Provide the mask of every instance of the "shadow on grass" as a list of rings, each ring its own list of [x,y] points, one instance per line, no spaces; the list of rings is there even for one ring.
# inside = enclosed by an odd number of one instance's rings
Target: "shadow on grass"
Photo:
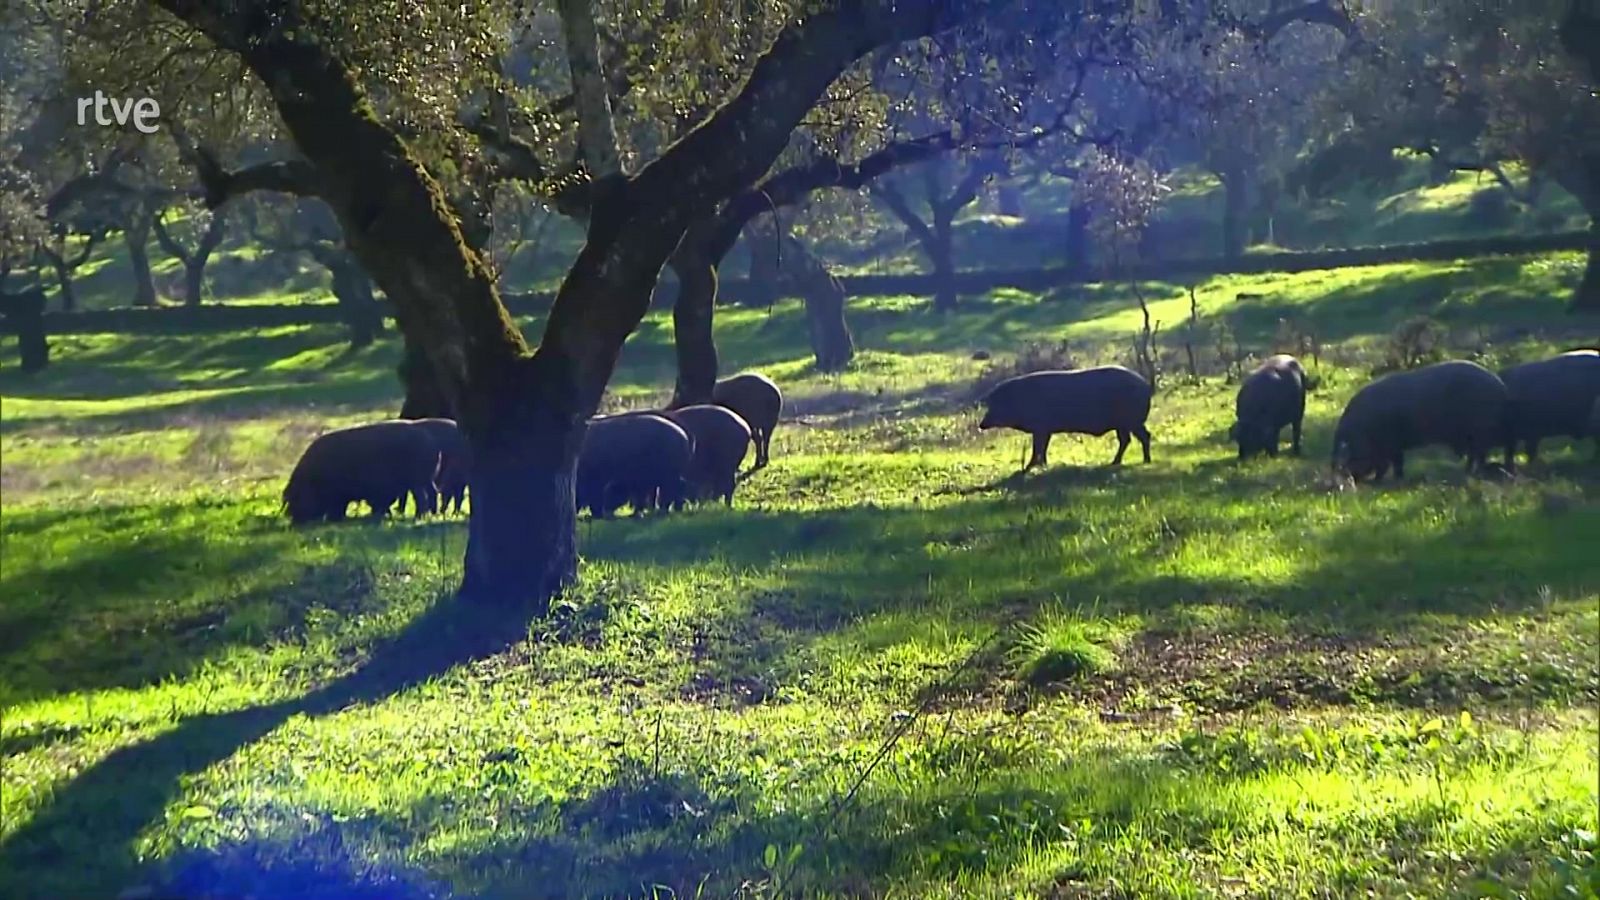
[[[225,713],[193,716],[147,741],[115,750],[57,789],[29,821],[9,834],[0,846],[0,891],[7,896],[113,896],[131,883],[141,868],[133,853],[134,841],[180,792],[184,776],[219,763],[296,716],[324,716],[353,705],[375,703],[447,672],[460,664],[496,654],[527,638],[531,616],[524,612],[484,607],[447,596],[410,622],[401,633],[373,648],[367,661],[350,674],[295,699]],[[91,873],[75,869],[88,860],[102,860],[105,866]]]
[[[17,703],[87,690],[143,687],[188,676],[232,647],[272,643],[302,636],[313,613],[331,612],[343,619],[363,615],[380,602],[375,579],[376,560],[392,557],[399,549],[432,550],[434,529],[458,528],[460,523],[373,525],[361,520],[345,526],[294,530],[248,501],[188,502],[19,513],[6,516],[7,554],[28,554],[27,562],[11,562],[2,584],[8,600],[0,609],[0,700]],[[338,556],[331,562],[319,551],[332,543]]]

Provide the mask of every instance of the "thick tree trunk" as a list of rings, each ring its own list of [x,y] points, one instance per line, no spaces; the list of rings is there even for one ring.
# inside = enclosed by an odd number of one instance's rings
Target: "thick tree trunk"
[[[371,279],[357,261],[341,248],[326,244],[313,246],[312,254],[332,275],[331,289],[349,331],[351,348],[359,349],[371,345],[383,329],[383,310],[374,297]],[[425,365],[425,359],[419,358]],[[435,403],[431,408],[438,408]]]
[[[128,250],[134,285],[133,305],[139,307],[152,307],[159,305],[148,254],[148,246],[151,226],[148,214],[136,214],[123,233]]]
[[[1549,173],[1554,180],[1578,200],[1590,217],[1590,234],[1592,239],[1584,275],[1568,306],[1569,311],[1575,313],[1600,313],[1600,261],[1597,257],[1596,243],[1600,243],[1600,154],[1590,153],[1584,155]]]
[[[457,412],[443,392],[426,353],[408,337],[404,343],[402,359],[397,370],[404,389],[404,399],[398,417],[404,419],[432,418],[437,417],[457,419]],[[358,346],[355,341],[352,336],[352,346]]]
[[[185,264],[183,268],[185,273],[184,284],[185,294],[184,305],[188,307],[199,307],[203,302],[205,261],[197,260]]]
[[[745,232],[745,239],[750,254],[748,276],[748,282],[752,289],[750,296],[739,298],[741,306],[769,306],[781,277],[782,248],[777,224],[772,217],[762,216],[752,222]]]
[[[552,371],[558,363],[536,357],[527,359],[507,381],[493,406],[501,415],[468,433],[473,461],[469,487],[473,501],[461,594],[465,599],[509,606],[533,604],[541,612],[555,595],[577,579],[575,476],[577,459],[587,428],[587,416],[572,416],[569,397],[561,396],[559,386],[572,384],[570,372]]]
[[[936,287],[932,308],[937,312],[953,312],[959,303],[956,289],[953,244],[953,211],[936,209],[934,213],[931,240],[924,242],[924,248],[933,267]]]
[[[718,277],[715,265],[702,253],[688,243],[694,236],[692,231],[671,264],[678,277],[679,291],[673,308],[674,342],[677,361],[677,377],[671,404],[674,408],[709,401],[718,373],[718,357],[713,334],[713,326]]]
[[[32,288],[18,293],[8,294],[0,293],[0,314],[6,318],[11,330],[17,335],[21,370],[26,373],[36,372],[46,367],[49,361],[49,348],[43,320],[45,297],[42,289]]]
[[[818,371],[831,372],[843,370],[853,358],[855,350],[853,339],[845,320],[845,303],[847,295],[842,283],[827,268],[825,264],[808,251],[796,246],[794,274],[803,297],[808,323],[811,346]]]

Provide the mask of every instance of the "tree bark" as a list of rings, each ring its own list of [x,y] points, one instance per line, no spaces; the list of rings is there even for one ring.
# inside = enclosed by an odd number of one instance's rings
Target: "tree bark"
[[[416,419],[437,417],[457,419],[457,411],[440,388],[439,381],[432,368],[425,351],[410,339],[405,338],[402,359],[397,369],[404,391],[404,397],[398,417],[404,419]],[[352,346],[360,346],[352,337]]]
[[[42,289],[35,287],[16,293],[0,293],[0,312],[8,321],[11,330],[17,335],[21,372],[32,373],[44,369],[49,364],[49,347],[44,325],[43,313],[45,304],[45,297]]]
[[[78,306],[74,288],[73,275],[73,268],[63,254],[49,248],[44,248],[43,253],[50,264],[57,278],[61,309],[66,312],[74,312]]]
[[[331,289],[349,331],[351,348],[358,349],[371,345],[383,330],[383,310],[374,297],[371,280],[364,269],[344,248],[329,241],[313,241],[303,247],[320,265],[328,269],[331,276]],[[410,382],[401,377],[409,398],[412,392]],[[430,398],[429,408],[438,409],[439,405]]]
[[[154,307],[159,305],[148,254],[151,220],[148,213],[140,209],[133,216],[124,230],[124,237],[128,250],[134,285],[133,305],[137,307]]]
[[[204,298],[204,271],[210,257],[224,237],[226,218],[222,207],[210,214],[205,230],[200,234],[193,251],[188,250],[167,229],[164,223],[164,211],[158,212],[152,217],[151,223],[157,241],[166,252],[180,262],[185,274],[185,290],[184,305],[191,307],[200,306]]]
[[[817,369],[824,372],[835,372],[844,369],[854,357],[855,346],[845,318],[845,303],[847,295],[842,283],[828,269],[826,265],[797,240],[789,238],[790,277],[797,286],[804,302],[812,351]]]
[[[711,260],[692,229],[670,263],[679,281],[679,292],[673,307],[674,341],[677,364],[677,375],[671,406],[675,408],[710,401],[717,376],[719,362],[713,333],[714,309],[717,297],[718,275],[716,261]]]
[[[1568,310],[1573,313],[1588,314],[1600,314],[1600,221],[1591,223],[1591,234],[1594,242],[1588,250],[1585,272],[1579,285],[1569,303]]]
[[[1600,313],[1600,247],[1600,194],[1600,154],[1588,153],[1577,157],[1549,172],[1550,177],[1577,199],[1590,217],[1590,232],[1593,240],[1588,251],[1585,272],[1576,291],[1569,301],[1568,311],[1574,313]]]
[[[770,306],[781,278],[782,248],[778,230],[779,226],[775,215],[771,218],[763,216],[754,219],[745,231],[745,238],[750,255],[748,275],[748,281],[752,288],[759,288],[759,292],[754,289],[749,297],[740,298],[742,306]]]

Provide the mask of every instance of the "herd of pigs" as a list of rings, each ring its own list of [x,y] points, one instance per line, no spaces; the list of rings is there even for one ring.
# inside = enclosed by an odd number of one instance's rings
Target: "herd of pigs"
[[[1495,372],[1471,361],[1448,361],[1382,376],[1359,390],[1348,403],[1334,431],[1333,468],[1357,480],[1404,474],[1404,453],[1435,444],[1466,458],[1468,471],[1485,472],[1491,450],[1504,447],[1504,469],[1513,472],[1519,448],[1535,461],[1540,441],[1552,437],[1595,438],[1600,459],[1600,350],[1580,349]],[[752,372],[717,382],[711,403],[593,417],[578,459],[575,487],[577,508],[605,519],[627,504],[639,515],[651,510],[676,510],[691,502],[719,499],[731,506],[740,470],[753,445],[755,469],[767,465],[771,437],[783,409],[782,392],[771,379]],[[315,439],[301,455],[282,497],[292,522],[343,521],[350,504],[362,500],[379,519],[412,501],[417,516],[462,508],[471,465],[466,441],[450,419],[388,420],[329,432]],[[1116,435],[1119,444],[1112,465],[1119,465],[1132,439],[1138,438],[1145,463],[1150,462],[1151,435],[1146,425],[1154,391],[1143,376],[1119,365],[1067,371],[1041,371],[1006,379],[989,392],[979,429],[1010,428],[1032,435],[1032,454],[1024,469],[1045,464],[1052,434]],[[1309,377],[1292,355],[1272,356],[1243,381],[1236,399],[1236,420],[1230,432],[1241,460],[1259,454],[1277,455],[1283,429],[1291,429],[1291,452],[1299,456]]]

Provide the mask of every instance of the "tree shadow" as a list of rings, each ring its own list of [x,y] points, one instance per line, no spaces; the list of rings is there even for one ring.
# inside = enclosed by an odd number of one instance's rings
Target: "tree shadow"
[[[342,619],[360,616],[380,601],[373,563],[405,546],[429,547],[457,523],[371,527],[364,522],[312,529],[310,534],[289,528],[279,519],[242,512],[236,502],[211,509],[190,501],[8,515],[5,534],[9,554],[37,542],[41,549],[26,563],[13,563],[1,584],[10,600],[0,607],[0,700],[16,703],[87,690],[138,688],[189,675],[232,647],[273,643],[305,634],[315,613],[334,612]],[[342,548],[336,561],[316,562],[316,547],[329,542]]]
[[[9,889],[37,896],[112,896],[129,885],[142,868],[133,851],[134,841],[181,791],[184,776],[204,770],[257,741],[293,717],[329,715],[351,706],[375,703],[444,674],[459,665],[497,654],[529,638],[530,611],[489,607],[447,595],[409,623],[398,635],[379,644],[355,671],[296,698],[225,713],[194,716],[143,742],[117,749],[53,791],[49,800],[0,844],[0,893],[6,893],[6,881],[25,872],[61,878],[61,892],[50,894],[51,885],[13,883]],[[77,869],[86,860],[102,860],[105,866],[89,874]]]

